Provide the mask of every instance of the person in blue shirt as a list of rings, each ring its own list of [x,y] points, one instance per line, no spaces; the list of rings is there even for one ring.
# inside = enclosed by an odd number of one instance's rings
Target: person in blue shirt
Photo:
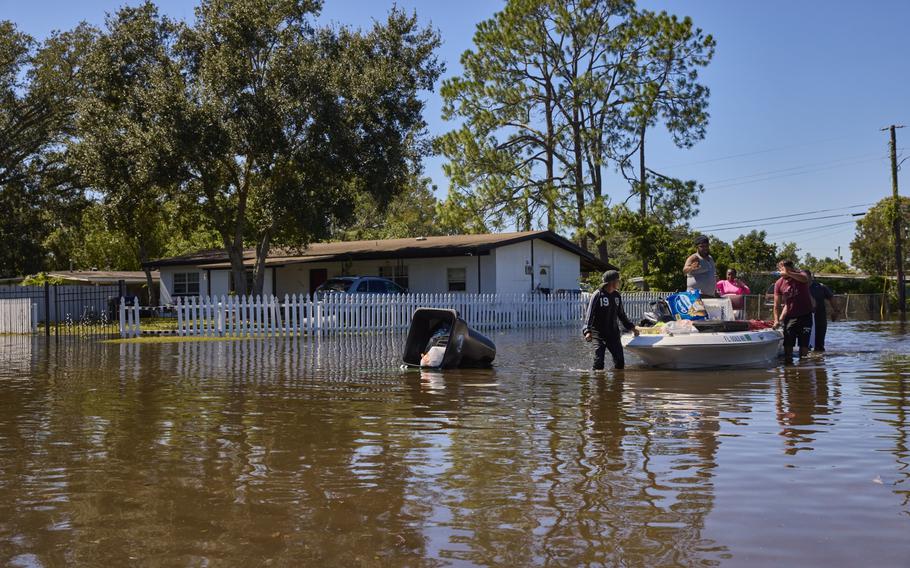
[[[604,369],[605,350],[609,350],[612,357],[615,369],[624,369],[624,358],[623,349],[620,341],[621,333],[619,327],[620,321],[626,330],[631,331],[637,336],[639,332],[637,328],[626,315],[622,305],[621,294],[617,291],[620,277],[618,270],[608,270],[602,274],[602,285],[591,298],[587,309],[583,334],[585,341],[590,342],[596,342],[593,369],[598,370]]]
[[[815,352],[825,352],[825,341],[826,335],[828,314],[825,303],[827,302],[831,309],[831,321],[837,321],[838,309],[837,302],[831,289],[815,280],[811,272],[807,270],[805,272],[809,278],[809,290],[814,302],[814,310],[813,314],[814,320],[814,336],[812,348]]]

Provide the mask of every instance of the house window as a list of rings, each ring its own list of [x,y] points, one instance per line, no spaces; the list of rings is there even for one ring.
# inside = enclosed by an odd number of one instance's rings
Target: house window
[[[198,296],[200,292],[200,274],[197,272],[189,272],[187,273],[175,273],[174,277],[173,296]]]
[[[379,276],[393,281],[404,289],[409,289],[408,267],[405,265],[398,265],[394,266],[379,266]]]
[[[447,268],[447,277],[448,291],[453,292],[466,291],[466,268]]]

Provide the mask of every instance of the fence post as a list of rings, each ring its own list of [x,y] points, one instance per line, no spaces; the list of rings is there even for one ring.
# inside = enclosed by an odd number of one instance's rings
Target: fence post
[[[45,334],[48,339],[50,335],[50,287],[49,283],[45,280],[44,287],[44,295],[45,317]]]
[[[121,338],[126,336],[126,313],[125,300],[121,295],[119,306],[119,330]]]
[[[133,337],[138,337],[141,335],[140,320],[140,303],[138,297],[134,301],[133,312],[133,316],[134,330]]]

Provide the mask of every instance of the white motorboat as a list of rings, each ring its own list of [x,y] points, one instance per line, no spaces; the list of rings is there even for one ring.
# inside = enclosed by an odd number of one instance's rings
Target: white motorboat
[[[781,331],[770,329],[756,331],[716,332],[705,332],[678,334],[643,334],[636,337],[630,334],[622,337],[623,346],[642,360],[646,365],[665,368],[688,369],[715,367],[760,365],[772,361],[777,357],[783,337]]]

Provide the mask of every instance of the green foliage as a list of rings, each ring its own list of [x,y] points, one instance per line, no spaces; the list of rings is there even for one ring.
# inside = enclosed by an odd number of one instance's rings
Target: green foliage
[[[814,274],[849,274],[854,273],[854,270],[842,260],[829,257],[819,259],[808,253],[804,257],[801,267],[810,271]]]
[[[725,277],[727,269],[731,267],[736,268],[735,253],[733,247],[729,244],[711,235],[710,240],[710,253],[715,261],[718,278],[721,279]]]
[[[800,259],[798,252],[800,250],[795,242],[785,242],[780,248],[777,253],[777,261],[789,260],[798,266]]]
[[[443,169],[451,182],[449,207],[463,207],[468,225],[500,228],[513,222],[522,230],[530,230],[541,216],[545,216],[547,226],[555,230],[557,223],[556,153],[561,127],[556,125],[556,64],[551,59],[547,28],[552,25],[554,2],[543,0],[534,2],[510,2],[491,19],[478,24],[474,37],[475,49],[462,53],[463,75],[447,79],[441,87],[444,119],[462,119],[461,127],[440,137],[436,142],[436,149],[448,159]],[[531,123],[531,116],[541,116],[541,123]]]
[[[161,254],[161,245],[155,234],[162,221],[164,196],[176,188],[182,177],[180,148],[175,144],[182,115],[177,111],[183,98],[184,84],[172,47],[178,30],[177,25],[159,15],[154,4],[147,2],[136,7],[124,7],[107,19],[105,32],[101,33],[87,55],[83,68],[86,89],[79,101],[78,138],[72,144],[69,161],[85,182],[101,194],[100,212],[82,227],[84,257],[74,259],[77,264],[103,262],[102,266],[115,265],[137,270],[141,264]],[[132,259],[110,257],[121,253],[116,245],[125,245],[131,252]]]
[[[73,226],[54,230],[44,244],[60,257],[59,269],[139,270],[140,266],[132,240],[123,231],[111,228],[105,218],[107,210],[101,203],[94,203],[85,208],[79,223]]]
[[[766,241],[767,232],[763,231],[753,230],[747,234],[738,236],[732,243],[734,266],[741,274],[753,274],[764,271],[770,271],[775,269],[777,261],[777,249],[775,245]]]
[[[442,68],[433,55],[440,41],[435,31],[418,27],[417,18],[393,9],[385,23],[376,23],[369,32],[315,27],[313,21],[320,3],[300,0],[204,0],[197,9],[196,25],[183,31],[178,45],[188,82],[193,86],[184,122],[190,181],[183,189],[188,202],[200,204],[211,227],[217,231],[230,257],[240,293],[245,292],[242,252],[247,242],[256,244],[255,288],[261,290],[265,259],[272,245],[298,247],[327,236],[353,218],[360,194],[368,194],[382,206],[407,184],[424,152],[421,90],[431,89]]]
[[[856,224],[856,233],[850,245],[852,256],[851,262],[855,267],[868,274],[878,275],[893,274],[895,270],[895,262],[893,230],[894,201],[890,198],[886,198],[875,204]],[[910,197],[900,197],[900,210],[903,241],[904,267],[910,266],[910,244],[907,239],[910,235]]]
[[[39,272],[39,273],[26,276],[19,285],[22,286],[44,286],[45,284],[50,285],[61,285],[66,283],[65,279],[58,277],[49,275],[45,272]]]
[[[80,25],[68,32],[55,33],[40,43],[18,30],[12,22],[0,21],[0,208],[4,213],[0,221],[0,276],[14,276],[60,266],[61,260],[43,245],[52,232],[73,226],[79,219],[86,203],[82,189],[66,164],[64,143],[74,134],[75,101],[82,88],[81,65],[85,51],[91,43],[94,31],[86,25]]]
[[[649,218],[645,218],[623,206],[617,206],[612,211],[612,230],[619,236],[614,249],[623,260],[620,264],[624,277],[642,275],[641,255],[648,255],[650,270],[645,279],[650,289],[659,290],[677,290],[685,288],[685,276],[682,271],[685,260],[692,251],[692,235],[683,228],[672,228]]]
[[[414,176],[406,189],[393,197],[390,203],[385,207],[374,197],[368,194],[359,195],[355,209],[355,221],[339,232],[335,237],[345,240],[387,239],[437,235],[444,234],[438,221],[437,204],[429,178]]]
[[[698,198],[704,188],[692,180],[686,181],[663,175],[645,166],[645,140],[647,130],[662,122],[678,147],[687,148],[704,138],[708,121],[707,112],[709,89],[698,81],[699,69],[708,65],[714,56],[715,42],[711,35],[705,35],[688,17],[681,20],[664,12],[643,11],[634,14],[624,34],[629,38],[627,48],[631,54],[630,63],[635,69],[634,80],[623,84],[624,113],[617,119],[618,131],[613,138],[613,152],[622,172],[631,183],[632,194],[639,196],[641,214],[651,213],[675,223],[685,222],[697,214]],[[638,173],[632,173],[637,164]]]
[[[896,300],[896,289],[893,281],[886,282],[884,277],[878,276],[872,276],[864,279],[830,279],[820,278],[819,281],[831,288],[834,293],[839,294],[876,294],[889,293],[893,296],[892,300]]]
[[[706,65],[713,55],[713,39],[694,28],[690,20],[653,12],[637,12],[632,1],[582,0],[512,0],[494,17],[477,25],[473,49],[462,54],[463,74],[445,81],[442,88],[445,119],[462,119],[459,127],[436,140],[436,149],[448,159],[443,169],[452,181],[444,215],[451,224],[469,231],[495,230],[512,225],[527,231],[543,223],[550,229],[568,225],[583,247],[595,240],[603,258],[610,235],[600,219],[609,202],[603,187],[603,172],[610,159],[625,169],[637,140],[627,135],[662,120],[679,146],[688,146],[704,135],[708,90],[697,82],[697,68]],[[656,175],[649,196],[652,213],[679,222],[694,214],[700,188],[696,183]]]

